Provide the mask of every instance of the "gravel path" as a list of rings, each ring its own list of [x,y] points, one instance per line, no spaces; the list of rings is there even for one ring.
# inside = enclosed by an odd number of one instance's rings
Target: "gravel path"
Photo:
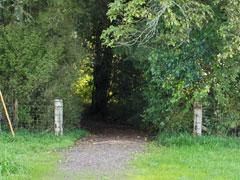
[[[100,134],[92,135],[81,140],[76,143],[76,146],[64,152],[64,160],[60,166],[61,171],[64,172],[65,179],[125,179],[123,174],[129,171],[128,164],[129,160],[133,159],[135,154],[143,151],[146,143],[144,135],[140,135],[134,131],[128,130],[124,130],[112,129],[110,130],[105,130],[105,132]]]

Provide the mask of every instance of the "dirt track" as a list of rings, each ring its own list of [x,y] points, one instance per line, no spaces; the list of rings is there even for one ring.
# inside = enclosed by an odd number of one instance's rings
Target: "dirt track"
[[[76,143],[76,146],[64,152],[64,160],[60,166],[61,171],[64,172],[65,179],[125,179],[124,174],[129,171],[128,164],[129,161],[134,158],[134,154],[143,151],[146,143],[145,141],[146,139],[144,135],[131,130],[112,128],[108,128],[103,131],[93,135],[87,137],[82,139]]]

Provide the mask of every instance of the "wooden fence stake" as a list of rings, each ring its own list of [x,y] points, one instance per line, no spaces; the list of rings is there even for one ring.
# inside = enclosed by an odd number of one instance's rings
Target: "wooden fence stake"
[[[8,121],[8,122],[13,138],[15,135],[11,121],[8,113],[4,99],[2,93],[0,89],[0,98],[3,105],[4,110],[6,117]]]

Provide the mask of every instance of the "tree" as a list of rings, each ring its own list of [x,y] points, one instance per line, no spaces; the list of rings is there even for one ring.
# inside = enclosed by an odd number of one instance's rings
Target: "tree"
[[[46,109],[56,97],[63,98],[65,102],[64,108],[70,113],[65,113],[66,124],[70,126],[80,121],[80,114],[82,110],[81,106],[81,102],[75,94],[72,87],[78,78],[78,73],[82,58],[86,57],[84,49],[81,45],[81,39],[78,35],[76,29],[77,15],[81,12],[78,6],[76,6],[75,1],[62,2],[56,1],[15,1],[15,4],[11,1],[4,1],[3,16],[4,22],[0,27],[1,38],[0,43],[0,49],[1,53],[0,58],[0,84],[1,88],[6,94],[10,109],[15,98],[19,100],[19,115],[20,120],[19,125],[28,128],[33,128],[40,129],[47,128],[51,122],[51,116],[49,116],[50,111]],[[10,7],[14,7],[15,12]],[[75,104],[76,108],[72,108]],[[18,20],[21,15],[20,21]]]
[[[92,20],[93,28],[93,36],[94,34],[93,42],[95,50],[94,64],[93,77],[94,88],[92,98],[92,112],[96,114],[99,113],[105,116],[107,112],[108,96],[110,85],[111,76],[112,70],[112,64],[113,56],[112,49],[103,45],[100,38],[103,30],[108,27],[110,23],[106,15],[107,10],[109,1],[98,1],[98,0],[94,2],[95,4],[92,10],[91,15],[93,16]]]
[[[204,123],[209,129],[215,122],[215,117],[222,120],[217,122],[218,127],[226,123],[226,114],[232,114],[228,109],[224,116],[222,113],[230,106],[225,102],[238,98],[237,91],[229,92],[229,88],[238,87],[239,77],[239,59],[237,58],[239,54],[239,49],[235,48],[239,45],[239,35],[237,30],[239,23],[232,24],[232,21],[239,22],[239,11],[235,8],[239,8],[239,2],[234,0],[225,2],[219,1],[204,2],[192,0],[176,1],[169,0],[163,1],[151,1],[139,0],[123,1],[115,0],[110,6],[108,13],[109,18],[114,25],[104,31],[102,37],[107,45],[112,46],[122,46],[144,48],[148,51],[148,61],[143,62],[150,65],[145,69],[148,82],[148,87],[145,94],[148,101],[148,107],[145,111],[145,120],[158,129],[181,130],[191,127],[192,123],[188,120],[191,116],[190,112],[194,101],[199,101],[204,102],[206,109],[213,107],[215,108],[209,111],[213,112]],[[231,121],[239,119],[235,116]]]
[[[93,74],[92,72],[93,80],[93,86],[91,110],[92,114],[106,115],[108,110],[107,111],[108,105],[108,98],[110,86],[111,77],[112,69],[113,53],[111,48],[106,46],[102,44],[102,42],[100,38],[103,30],[110,26],[110,22],[108,19],[106,13],[108,8],[108,4],[112,1],[104,0],[93,0],[89,1],[79,1],[78,4],[84,11],[79,17],[79,21],[81,21],[78,28],[81,35],[86,39],[87,43],[91,44],[89,48],[92,52],[93,56],[92,55],[93,61],[92,60],[93,68]]]

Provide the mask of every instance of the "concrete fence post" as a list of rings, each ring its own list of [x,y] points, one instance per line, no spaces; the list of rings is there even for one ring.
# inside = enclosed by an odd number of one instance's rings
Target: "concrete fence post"
[[[194,135],[201,136],[202,134],[202,104],[197,102],[195,102],[194,105],[194,129],[193,131]]]
[[[54,119],[55,123],[54,121],[55,125],[54,129],[55,131],[55,135],[60,136],[58,135],[63,135],[63,100],[59,99],[55,99],[54,102]]]

